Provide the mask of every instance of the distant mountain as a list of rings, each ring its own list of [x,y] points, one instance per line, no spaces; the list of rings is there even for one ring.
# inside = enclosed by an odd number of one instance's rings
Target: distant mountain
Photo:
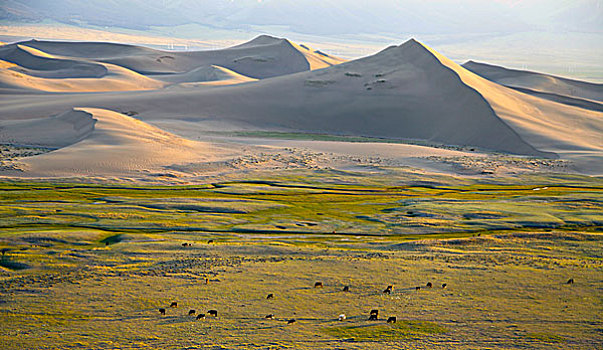
[[[439,33],[443,34],[509,32],[543,29],[590,31],[602,32],[603,10],[598,0],[541,0],[519,1],[443,0],[424,1],[420,0],[262,0],[209,0],[205,1],[187,0],[90,0],[84,1],[70,0],[37,1],[21,0],[5,0],[0,3],[0,20],[37,21],[49,19],[65,23],[143,29],[153,26],[169,26],[194,23],[225,29],[249,29],[255,26],[282,26],[293,32],[321,35],[372,33]]]

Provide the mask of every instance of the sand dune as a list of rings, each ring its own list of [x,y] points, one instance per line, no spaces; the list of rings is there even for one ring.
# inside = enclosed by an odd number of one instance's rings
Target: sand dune
[[[48,118],[32,119],[21,121],[0,121],[0,143],[39,146],[51,148],[61,148],[75,143],[89,136],[94,129],[96,121],[89,113],[74,111],[70,111]]]
[[[493,65],[471,61],[469,61],[462,65],[465,68],[484,78],[502,85],[516,89],[523,92],[552,100],[557,102],[585,107],[586,108],[599,105],[603,100],[603,84],[592,83],[581,81],[535,72],[511,69]],[[580,101],[591,102],[590,104],[587,103],[579,104]],[[577,99],[577,101],[573,101],[567,98]]]
[[[54,54],[92,59],[103,62],[115,64],[132,70],[142,74],[159,74],[184,73],[199,67],[215,65],[226,68],[242,75],[253,78],[260,79],[326,67],[343,62],[341,59],[323,54],[319,51],[301,47],[284,39],[263,35],[243,44],[229,48],[211,51],[179,52],[163,51],[122,44],[39,41],[28,41],[21,44]]]
[[[34,77],[59,79],[64,78],[101,78],[107,74],[107,68],[101,64],[79,60],[60,58],[34,48],[19,44],[17,45],[7,45],[0,48],[0,59],[13,63],[21,67],[18,71]]]
[[[33,40],[4,46],[0,48],[0,62],[7,62],[0,65],[0,89],[6,92],[17,92],[21,90],[55,92],[88,92],[125,91],[158,89],[172,84],[195,83],[208,86],[237,84],[258,79],[293,73],[313,69],[319,69],[343,62],[341,59],[327,55],[304,45],[294,44],[286,40],[267,36],[261,36],[251,41],[228,49],[210,51],[188,52],[166,52],[137,46],[109,43],[63,42]]]
[[[317,70],[285,75],[243,84],[209,88],[199,87],[186,81],[201,79],[223,79],[234,74],[225,67],[199,68],[172,75],[174,82],[181,82],[183,88],[152,91],[135,91],[124,93],[42,95],[32,97],[15,95],[11,101],[0,101],[0,111],[6,119],[21,119],[25,117],[41,117],[80,105],[94,106],[112,110],[135,111],[143,121],[166,125],[184,122],[198,130],[261,130],[376,137],[434,144],[457,145],[521,155],[564,158],[575,161],[581,171],[601,172],[603,122],[602,113],[566,105],[527,95],[480,77],[415,40],[411,40],[401,45],[389,47],[375,55]],[[270,37],[262,37],[228,50],[240,53],[253,49],[261,57],[276,52],[275,47],[291,46],[288,42]],[[161,79],[170,80],[170,74]]]
[[[84,92],[123,91],[157,89],[162,87],[166,84],[144,76],[122,67],[105,63],[100,63],[83,60],[73,59],[63,56],[55,56],[31,47],[23,45],[8,45],[0,48],[0,77],[0,88],[11,90],[26,90],[54,92]]]
[[[202,66],[185,73],[178,73],[166,75],[152,75],[153,79],[171,83],[197,83],[209,85],[209,84],[220,85],[230,85],[254,81],[258,80],[237,73],[226,68],[214,65],[209,66]]]
[[[89,174],[125,174],[144,171],[159,170],[164,166],[182,163],[214,160],[229,151],[210,144],[186,140],[174,135],[122,114],[106,110],[93,108],[78,108],[51,118],[10,123],[9,134],[0,134],[1,142],[32,143],[55,147],[64,147],[55,151],[24,159],[30,176],[65,176]]]

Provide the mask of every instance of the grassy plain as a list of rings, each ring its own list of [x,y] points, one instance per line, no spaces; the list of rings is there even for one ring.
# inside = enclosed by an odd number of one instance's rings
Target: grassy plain
[[[602,180],[570,175],[532,175],[519,178],[475,180],[438,176],[420,176],[402,171],[370,174],[335,171],[294,171],[277,175],[253,174],[245,180],[186,186],[150,186],[115,184],[6,181],[0,184],[0,313],[0,348],[97,348],[330,349],[405,349],[546,348],[595,349],[603,347],[603,296]],[[219,317],[196,320],[187,314],[190,308],[201,314],[216,308]],[[380,321],[367,321],[370,309],[380,309]],[[387,285],[395,286],[391,295],[381,293]],[[397,316],[396,324],[384,323],[387,316]],[[325,288],[312,288],[316,281],[323,282]],[[348,318],[341,322],[336,319],[343,312]],[[179,308],[169,308],[171,301],[177,301]],[[158,308],[168,309],[163,317]]]

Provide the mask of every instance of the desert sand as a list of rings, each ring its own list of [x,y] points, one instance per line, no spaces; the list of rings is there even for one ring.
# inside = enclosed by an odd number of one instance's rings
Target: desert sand
[[[229,132],[256,133],[281,133],[331,135],[335,137],[364,137],[399,143],[412,143],[430,147],[447,147],[488,154],[498,152],[526,157],[557,159],[569,162],[567,169],[587,174],[601,174],[603,120],[601,111],[560,103],[521,92],[482,77],[453,62],[427,46],[414,40],[390,47],[374,55],[347,62],[323,54],[317,50],[279,38],[261,36],[251,41],[225,50],[168,53],[146,48],[120,44],[35,41],[6,45],[0,49],[1,57],[6,63],[2,73],[9,76],[18,72],[28,77],[4,79],[4,86],[9,88],[0,102],[0,111],[3,120],[45,119],[68,112],[73,108],[93,107],[134,116],[144,125],[168,126],[174,134],[198,141],[207,141],[211,134]],[[600,85],[583,83],[579,98],[600,96]],[[541,91],[556,93],[569,88],[566,80],[556,79]],[[137,90],[82,94],[73,92],[108,89],[128,90],[131,85]],[[102,174],[106,172],[98,161],[95,167],[78,172]],[[222,137],[219,141],[239,148],[238,141]],[[21,93],[15,87],[38,91],[35,95]],[[25,141],[3,139],[3,143],[29,143]],[[42,90],[66,92],[58,94],[46,94]],[[141,169],[145,167],[129,165],[128,169]],[[42,165],[35,174],[43,175]],[[203,156],[212,159],[212,154],[205,152]],[[441,157],[435,148],[432,156]],[[376,145],[364,144],[368,149]]]

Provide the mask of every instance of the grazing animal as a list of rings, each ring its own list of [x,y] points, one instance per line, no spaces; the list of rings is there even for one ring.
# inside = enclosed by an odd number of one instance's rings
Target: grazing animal
[[[393,316],[392,316],[387,319],[387,323],[396,323],[397,319],[397,317]]]
[[[292,324],[296,322],[296,320],[295,319],[291,319],[289,320],[288,320],[287,324]]]
[[[572,278],[570,278],[567,283],[568,284],[574,284],[574,279]]]
[[[170,306],[172,308],[177,308],[178,306],[177,302],[172,302]]]
[[[209,278],[206,277],[205,280],[205,284],[208,284],[209,282]]]
[[[447,286],[447,284],[445,283],[444,284],[443,282],[442,287],[444,290]]]
[[[196,311],[197,310],[189,310],[188,315],[190,316],[195,315]]]
[[[215,242],[213,241],[215,240],[211,239],[210,240],[209,239],[207,243],[210,244]]]
[[[218,315],[218,311],[216,310],[209,310],[208,313],[210,316],[217,317]]]
[[[274,299],[274,295],[271,293],[267,295],[266,299]]]
[[[368,320],[370,321],[374,321],[378,320],[378,316],[376,315],[370,315]]]
[[[382,292],[385,294],[391,294],[393,287],[394,286],[390,285]]]
[[[338,316],[338,320],[341,321],[345,320],[347,318],[345,314],[341,314]]]
[[[422,288],[420,286],[416,286],[418,287],[415,287],[416,291],[418,291]]]
[[[314,288],[323,288],[323,283],[321,282],[317,282],[314,284]]]
[[[165,308],[160,308],[159,311],[161,315],[165,315],[166,313],[166,312]]]
[[[205,314],[199,314],[196,316],[196,320],[203,319],[205,318]]]
[[[370,316],[375,316],[375,320],[378,316],[379,310],[375,309],[374,309],[370,311]]]
[[[189,243],[182,243],[182,246],[185,247],[189,246]]]
[[[267,319],[273,319],[275,318],[274,314],[269,314],[264,317]]]
[[[349,292],[350,291],[350,287],[346,285],[345,287],[344,285],[343,291],[345,292]]]
[[[426,285],[427,288],[432,288],[433,286],[431,282],[428,282]]]

